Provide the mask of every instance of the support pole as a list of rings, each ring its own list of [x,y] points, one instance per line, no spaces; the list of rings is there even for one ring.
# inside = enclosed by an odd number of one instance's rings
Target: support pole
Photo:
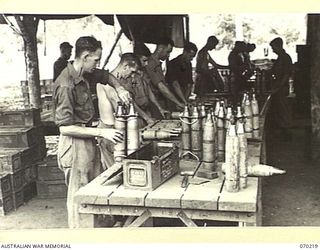
[[[185,16],[186,26],[186,42],[189,42],[190,40],[190,36],[189,21],[189,15],[187,15]]]
[[[111,49],[109,54],[104,63],[102,69],[104,69],[107,64],[109,61],[109,60],[111,57],[116,46],[121,37],[121,36],[123,33],[122,28],[118,33],[115,41]]]

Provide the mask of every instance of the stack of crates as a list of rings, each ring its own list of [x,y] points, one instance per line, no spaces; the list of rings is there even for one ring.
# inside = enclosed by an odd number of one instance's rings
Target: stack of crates
[[[0,215],[4,215],[11,211],[16,209],[32,198],[37,194],[36,186],[37,174],[37,167],[36,162],[45,158],[46,154],[46,145],[44,136],[41,125],[40,110],[38,109],[26,109],[22,110],[1,111],[0,114],[0,197]]]
[[[58,166],[57,159],[57,155],[49,155],[42,161],[37,163],[37,168],[38,172],[36,184],[37,184],[37,197],[40,198],[50,199],[53,198],[67,198],[67,186],[66,186],[64,173]]]

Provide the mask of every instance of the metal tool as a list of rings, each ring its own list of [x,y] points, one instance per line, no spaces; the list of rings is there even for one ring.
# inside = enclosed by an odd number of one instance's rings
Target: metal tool
[[[181,181],[181,186],[182,188],[186,188],[188,186],[189,182],[189,176],[193,176],[194,172],[192,171],[184,171],[179,174],[182,176],[183,176],[182,183]]]

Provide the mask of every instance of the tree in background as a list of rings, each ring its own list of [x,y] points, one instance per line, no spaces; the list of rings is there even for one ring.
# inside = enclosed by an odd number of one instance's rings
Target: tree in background
[[[293,27],[290,27],[280,26],[275,28],[273,27],[270,28],[270,33],[283,38],[283,39],[289,47],[291,44],[295,44],[298,40],[301,34],[300,35],[300,31]]]
[[[235,37],[236,37],[235,28],[235,20],[234,15],[228,14],[219,14],[218,17],[216,24],[216,36],[222,38],[219,43],[217,47],[218,50],[222,48],[222,47],[226,47],[229,49],[231,49],[234,43]]]
[[[37,48],[37,33],[39,21],[39,18],[31,15],[14,15],[15,20],[18,26],[17,29],[14,24],[6,17],[7,22],[14,31],[22,37],[24,46],[24,52],[26,68],[26,79],[28,82],[29,91],[30,99],[30,104],[35,108],[41,108],[40,82],[39,71],[39,64]]]
[[[243,31],[243,36],[245,41],[249,42],[253,42],[258,45],[263,44],[269,44],[271,37],[279,36],[283,38],[286,42],[288,46],[294,46],[300,38],[301,41],[301,32],[297,26],[293,25],[286,25],[290,23],[290,20],[285,20],[281,21],[277,15],[272,16],[270,15],[261,15],[260,19],[255,16],[251,17],[249,14],[248,16],[242,15],[245,17],[242,19]],[[224,47],[231,49],[236,39],[235,14],[218,14],[216,18],[212,18],[210,25],[213,25],[214,34],[220,38],[220,42],[217,48],[218,50]]]
[[[26,70],[30,99],[30,104],[35,108],[41,108],[40,82],[39,71],[39,65],[37,47],[37,31],[39,22],[39,18],[35,17],[31,15],[24,15],[20,16],[15,14],[15,19],[19,27],[24,43],[25,53]]]

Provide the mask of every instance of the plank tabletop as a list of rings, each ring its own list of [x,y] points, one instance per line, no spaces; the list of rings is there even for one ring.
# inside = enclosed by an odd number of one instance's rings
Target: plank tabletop
[[[225,211],[233,211],[250,212],[254,212],[256,211],[258,196],[258,178],[256,177],[248,177],[248,186],[244,189],[242,189],[238,192],[233,193],[229,192],[226,191],[225,186],[223,187],[218,203],[218,210]]]
[[[147,195],[149,191],[141,190],[130,189],[126,188],[122,185],[121,185],[110,195],[109,200],[109,204],[112,205],[119,205],[130,206],[128,205],[135,206],[144,206],[145,204],[145,198]]]
[[[181,187],[181,183],[184,176],[176,175],[164,183],[156,189],[149,193],[145,201],[145,205],[149,207],[174,208],[181,208],[180,200],[186,189]]]
[[[76,198],[83,204],[91,204],[108,205],[108,200],[110,195],[122,184],[121,181],[117,181],[112,183],[110,183],[107,185],[104,184],[105,179],[104,177],[104,173],[100,175],[88,184],[85,186],[79,189],[79,190],[76,194]]]
[[[222,182],[218,178],[199,185],[192,184],[193,182],[189,183],[189,184],[186,190],[181,199],[181,208],[192,209],[213,210],[217,210],[218,200],[220,193],[221,186]],[[206,179],[202,178],[204,181],[206,181]],[[194,177],[197,178],[199,177]]]

